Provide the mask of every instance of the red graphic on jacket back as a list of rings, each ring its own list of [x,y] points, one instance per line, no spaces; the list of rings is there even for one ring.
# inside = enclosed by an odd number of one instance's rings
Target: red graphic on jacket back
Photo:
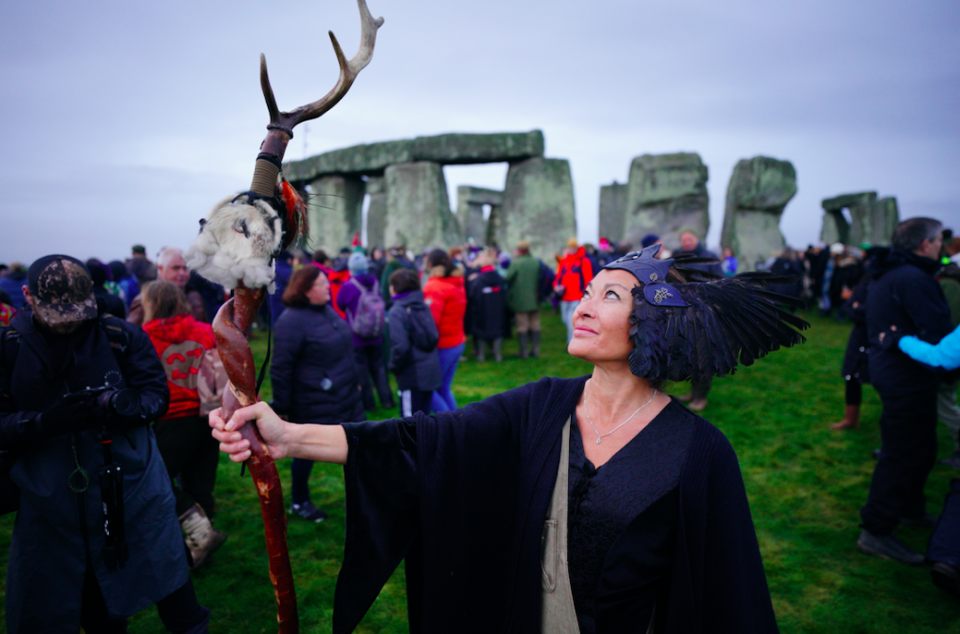
[[[188,340],[181,343],[171,344],[161,353],[160,358],[169,381],[174,384],[192,390],[196,388],[201,360],[205,349],[200,343]]]

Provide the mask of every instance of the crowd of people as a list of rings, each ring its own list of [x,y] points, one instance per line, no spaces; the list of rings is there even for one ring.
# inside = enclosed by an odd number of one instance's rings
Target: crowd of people
[[[709,252],[695,229],[684,228],[672,253],[651,233],[638,246],[601,239],[596,247],[572,238],[550,263],[534,257],[529,241],[519,241],[510,253],[470,243],[414,254],[402,245],[367,250],[355,243],[331,257],[322,250],[283,252],[276,262],[276,292],[263,307],[259,325],[274,340],[270,366],[272,402],[224,422],[216,409],[226,381],[210,322],[230,294],[189,270],[181,249],[163,248],[153,263],[139,244],[126,262],[47,256],[30,265],[0,265],[0,472],[5,511],[18,510],[7,576],[7,627],[13,633],[76,625],[90,631],[125,631],[125,617],[153,603],[170,632],[205,632],[210,615],[194,596],[189,572],[205,564],[228,537],[214,526],[218,439],[238,461],[247,449],[233,433],[245,420],[256,420],[267,440],[288,421],[305,434],[322,434],[326,449],[318,452],[279,443],[270,452],[293,458],[290,515],[316,523],[328,515],[311,501],[308,480],[314,460],[347,462],[343,425],[380,408],[396,411],[409,460],[421,470],[422,451],[449,451],[459,457],[428,476],[460,482],[468,469],[482,469],[483,451],[522,451],[522,460],[501,475],[533,486],[546,513],[554,480],[528,472],[526,462],[547,459],[526,445],[538,435],[530,412],[557,402],[550,428],[558,453],[546,462],[572,489],[556,489],[547,517],[571,526],[555,537],[572,546],[569,568],[556,572],[573,591],[566,599],[546,592],[533,603],[546,606],[542,614],[508,603],[481,622],[579,624],[580,631],[602,631],[612,623],[685,623],[700,616],[654,612],[666,580],[679,575],[692,583],[741,583],[737,600],[753,605],[751,616],[671,588],[673,595],[723,614],[749,631],[768,631],[773,618],[741,483],[714,493],[733,506],[722,514],[709,510],[707,492],[681,483],[699,474],[678,469],[688,451],[712,451],[700,468],[738,469],[724,438],[688,412],[705,410],[715,371],[692,371],[686,410],[658,391],[667,371],[639,373],[627,318],[644,300],[630,289],[664,283],[651,307],[691,283],[737,283],[738,258],[731,250]],[[960,376],[938,368],[960,366],[960,346],[947,336],[960,322],[960,244],[934,220],[917,219],[900,223],[891,248],[810,247],[803,253],[789,248],[756,268],[776,276],[768,287],[782,296],[783,318],[803,302],[853,326],[842,369],[847,409],[836,431],[859,427],[863,382],[875,386],[883,403],[881,449],[862,518],[861,551],[913,565],[933,561],[936,582],[960,594],[960,483],[940,522],[927,511],[923,489],[936,457],[936,420],[949,425],[956,451],[944,464],[960,470],[960,411],[955,398]],[[652,577],[627,581],[655,589],[632,607],[603,603],[625,588],[606,587],[624,572],[603,569],[589,553],[613,548],[588,508],[631,477],[630,463],[611,460],[628,446],[636,460],[666,459],[664,482],[627,497],[629,517],[653,514],[638,551],[661,561]],[[540,357],[543,306],[560,313],[570,352],[595,364],[591,380],[544,382],[461,409],[452,389],[460,362],[503,362],[503,339],[516,337],[520,359]],[[678,496],[700,520],[733,524],[723,571],[701,549],[696,570],[680,571],[664,550]],[[451,539],[434,533],[443,527],[482,539],[483,522],[465,527],[467,505],[441,486],[423,516],[434,519],[431,574],[439,574],[436,548]],[[395,478],[360,455],[347,471],[361,493],[355,505],[424,480]],[[536,547],[520,528],[512,539],[505,533],[480,550],[498,564],[516,566]],[[927,556],[911,550],[893,534],[899,524],[939,528]],[[403,548],[422,548],[428,528],[387,523],[381,529],[409,536]],[[493,596],[479,589],[469,602],[456,598],[426,621]],[[53,612],[38,597],[53,586],[67,599]],[[453,411],[461,422],[477,419],[477,436],[449,427]],[[377,444],[375,427],[353,426],[349,436]],[[449,591],[430,579],[419,579],[434,601]],[[517,539],[509,562],[491,549]],[[506,581],[489,570],[476,576],[493,584]],[[380,549],[384,535],[358,536]],[[530,510],[514,499],[518,524]],[[515,588],[511,601],[541,587]],[[613,538],[633,526],[621,517]],[[36,565],[39,545],[51,565]],[[16,484],[17,496],[7,496],[7,479]],[[473,556],[447,562],[469,567]],[[686,260],[684,278],[671,266]],[[492,502],[473,490],[477,506]],[[460,453],[475,442],[478,455]]]

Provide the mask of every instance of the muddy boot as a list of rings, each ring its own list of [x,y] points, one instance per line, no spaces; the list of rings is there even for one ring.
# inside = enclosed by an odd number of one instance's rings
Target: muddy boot
[[[213,528],[210,521],[199,504],[196,504],[178,518],[185,536],[185,542],[190,552],[193,562],[191,570],[195,570],[207,562],[209,558],[227,539],[226,534]]]
[[[503,361],[502,354],[502,338],[497,338],[492,341],[491,346],[492,351],[495,361],[499,363]]]
[[[524,333],[518,333],[517,336],[519,347],[519,358],[526,359],[528,355],[528,351],[527,349],[529,337],[525,331]]]
[[[540,358],[540,331],[531,331],[531,356],[534,358]]]
[[[847,405],[845,409],[845,415],[844,419],[836,423],[830,425],[830,429],[835,430],[855,429],[859,428],[860,406],[858,405]]]
[[[486,346],[486,341],[478,339],[475,339],[475,348],[476,352],[475,359],[478,362],[485,362]]]

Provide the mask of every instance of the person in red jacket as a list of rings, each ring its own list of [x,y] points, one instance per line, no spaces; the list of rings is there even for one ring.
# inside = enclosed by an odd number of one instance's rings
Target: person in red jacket
[[[430,307],[439,332],[439,340],[437,348],[441,366],[442,382],[440,388],[435,391],[432,401],[432,409],[436,412],[453,411],[457,406],[451,388],[457,365],[465,347],[464,319],[467,305],[464,274],[462,268],[455,266],[446,251],[438,248],[428,253],[427,260],[429,278],[423,289],[426,304]]]
[[[218,443],[210,437],[207,414],[201,414],[198,386],[201,364],[206,353],[215,349],[216,342],[210,325],[196,320],[192,315],[186,296],[180,288],[170,282],[156,281],[145,285],[140,295],[144,313],[143,329],[153,344],[164,368],[170,393],[170,405],[166,414],[153,425],[158,447],[172,481],[176,504],[176,508],[195,569],[207,561],[209,556],[226,541],[226,534],[213,528],[210,519],[214,513],[214,490],[218,460]],[[179,477],[180,487],[174,480]]]
[[[567,329],[568,345],[573,336],[573,327],[572,320],[573,314],[583,295],[584,290],[593,278],[593,269],[583,247],[578,245],[576,238],[570,238],[558,267],[554,285],[554,291],[560,298],[561,313],[562,319]]]

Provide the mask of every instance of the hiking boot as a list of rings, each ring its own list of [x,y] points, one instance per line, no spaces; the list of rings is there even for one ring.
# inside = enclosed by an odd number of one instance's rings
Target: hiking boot
[[[859,429],[860,406],[847,405],[845,409],[845,414],[844,419],[836,423],[830,424],[830,429],[834,430]]]
[[[893,534],[880,537],[874,535],[863,529],[857,543],[858,549],[867,554],[884,559],[888,559],[911,566],[919,566],[924,564],[925,556],[909,548]]]
[[[939,461],[939,465],[940,464],[947,466],[955,470],[960,471],[960,451],[956,451],[948,458]]]
[[[492,351],[495,361],[499,363],[503,361],[502,354],[502,338],[497,338],[492,341],[491,346]]]
[[[938,517],[928,513],[923,516],[916,518],[908,518],[900,517],[900,523],[904,526],[913,527],[931,530],[935,528],[937,523]]]
[[[692,411],[699,412],[704,410],[708,403],[707,399],[703,398],[699,398],[689,401],[688,408]]]
[[[534,358],[540,358],[540,338],[541,334],[540,331],[531,331],[531,356]]]
[[[528,355],[527,344],[528,346],[529,335],[525,332],[523,333],[518,333],[517,336],[519,347],[519,358],[526,359]]]
[[[931,575],[933,583],[938,587],[950,593],[960,600],[960,571],[955,567],[943,562],[936,562],[932,564]]]
[[[190,570],[195,570],[206,563],[210,557],[227,539],[227,534],[213,528],[209,519],[199,504],[196,504],[179,517],[180,524],[185,536],[185,542],[190,552],[193,563]]]
[[[486,358],[486,341],[482,340],[476,340],[475,344],[475,348],[476,352],[475,359],[478,362],[485,362]]]
[[[289,511],[290,515],[296,515],[306,520],[316,523],[322,522],[326,519],[327,515],[325,511],[318,509],[309,501],[299,504],[291,504]]]

